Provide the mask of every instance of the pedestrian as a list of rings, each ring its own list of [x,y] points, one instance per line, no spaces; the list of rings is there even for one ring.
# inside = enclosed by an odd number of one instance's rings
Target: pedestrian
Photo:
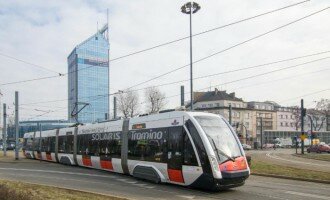
[[[274,139],[274,144],[273,147],[275,151],[276,149],[276,141]]]

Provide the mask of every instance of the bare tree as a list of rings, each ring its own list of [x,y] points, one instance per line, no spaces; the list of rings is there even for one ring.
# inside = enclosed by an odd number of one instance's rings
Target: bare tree
[[[118,95],[118,104],[119,108],[118,108],[122,113],[125,118],[132,117],[136,116],[138,113],[139,105],[138,103],[139,99],[138,94],[136,91],[126,90]]]
[[[317,110],[322,112],[327,115],[330,115],[330,99],[322,99],[318,102],[317,103],[317,104],[315,108]]]
[[[315,109],[308,109],[307,112],[310,118],[312,118],[312,122],[313,130],[318,131],[320,131],[323,127],[325,125],[326,119],[326,115],[322,112],[319,111]]]
[[[150,87],[145,90],[145,94],[147,101],[147,112],[150,113],[156,113],[163,109],[166,104],[165,99],[165,94],[161,92],[158,88],[154,87]]]
[[[296,131],[298,131],[301,125],[301,112],[300,107],[296,106],[292,106],[294,107],[291,107],[293,116],[294,116],[294,124]]]

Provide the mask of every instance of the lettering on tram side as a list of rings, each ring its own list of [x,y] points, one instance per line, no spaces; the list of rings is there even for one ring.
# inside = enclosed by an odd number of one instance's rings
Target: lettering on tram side
[[[107,133],[96,133],[92,134],[92,141],[96,141],[109,140],[119,140],[120,138],[120,132],[109,132]]]
[[[164,133],[166,133],[166,131],[165,130],[161,130],[157,129],[156,130],[150,129],[148,130],[135,131],[130,131],[130,139],[133,140],[159,140],[163,138]]]

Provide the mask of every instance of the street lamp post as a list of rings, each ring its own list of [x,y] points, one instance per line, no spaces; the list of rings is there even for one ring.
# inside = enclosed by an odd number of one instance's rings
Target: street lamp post
[[[189,2],[185,4],[181,7],[181,12],[185,14],[189,14],[190,18],[190,90],[191,88],[190,95],[191,104],[190,107],[192,112],[193,110],[193,76],[192,59],[192,14],[196,13],[201,7],[197,3],[193,2]]]

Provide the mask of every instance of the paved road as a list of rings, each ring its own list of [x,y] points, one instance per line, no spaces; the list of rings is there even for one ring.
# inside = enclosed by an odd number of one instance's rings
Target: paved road
[[[295,153],[295,149],[280,149],[272,150],[274,149],[270,149],[266,150],[262,150],[254,151],[256,150],[248,151],[247,154],[252,156],[252,161],[253,163],[253,158],[261,159],[274,164],[288,166],[297,168],[302,169],[321,171],[330,173],[330,162],[299,157],[292,155]],[[323,155],[330,156],[330,154],[325,154]]]
[[[253,176],[249,178],[244,186],[226,191],[215,193],[201,191],[165,184],[155,184],[139,180],[129,176],[78,167],[65,166],[59,164],[32,160],[28,161],[25,160],[14,163],[10,162],[0,162],[0,179],[17,180],[27,182],[50,185],[100,193],[125,197],[133,199],[225,199],[245,199],[249,200],[268,199],[279,199],[283,200],[288,199],[326,199],[330,200],[330,185],[288,180],[263,177]]]

